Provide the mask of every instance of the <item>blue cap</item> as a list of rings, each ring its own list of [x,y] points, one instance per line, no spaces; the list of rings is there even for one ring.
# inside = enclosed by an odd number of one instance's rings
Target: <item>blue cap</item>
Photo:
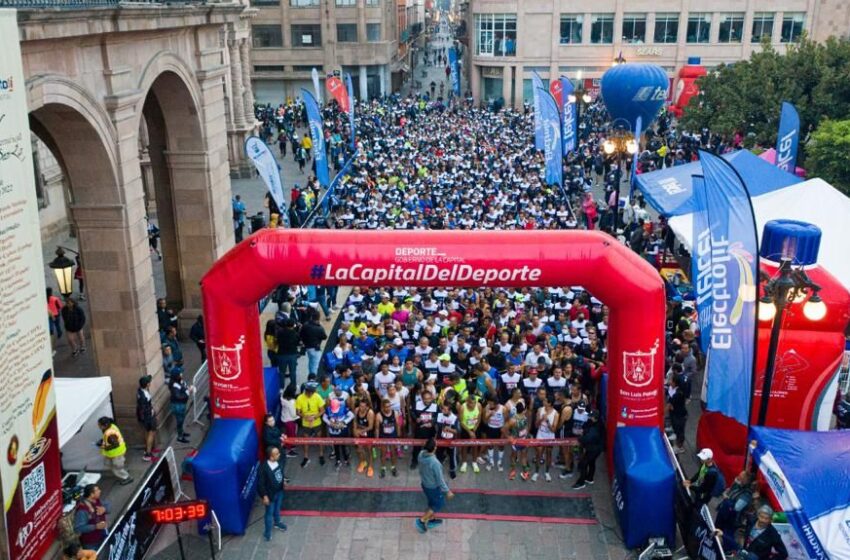
[[[793,265],[804,266],[815,264],[817,260],[822,233],[819,227],[810,223],[793,220],[782,219],[780,220],[771,220],[765,224],[759,253],[761,257],[775,262],[779,262],[784,259],[790,259]]]

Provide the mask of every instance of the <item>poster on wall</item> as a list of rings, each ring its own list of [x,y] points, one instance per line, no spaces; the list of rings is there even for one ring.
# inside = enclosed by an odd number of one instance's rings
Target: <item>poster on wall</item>
[[[44,301],[45,283],[26,97],[15,10],[0,10],[0,262],[5,263],[0,269],[0,354],[4,358],[0,365],[0,477],[9,554],[12,560],[41,559],[53,540],[62,505],[58,431],[56,426],[51,347]]]

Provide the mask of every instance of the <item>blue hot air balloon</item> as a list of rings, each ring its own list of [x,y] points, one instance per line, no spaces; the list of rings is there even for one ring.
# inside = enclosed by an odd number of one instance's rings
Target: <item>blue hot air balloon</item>
[[[628,123],[628,130],[634,130],[637,118],[641,117],[644,131],[655,120],[667,98],[669,82],[666,72],[658,65],[635,63],[628,63],[615,66],[606,71],[601,80],[601,94],[607,109],[616,125]]]

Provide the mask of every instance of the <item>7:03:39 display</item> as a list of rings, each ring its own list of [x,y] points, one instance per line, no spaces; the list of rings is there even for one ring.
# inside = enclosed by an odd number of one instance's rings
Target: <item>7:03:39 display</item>
[[[204,519],[208,515],[209,511],[207,502],[203,500],[194,500],[150,507],[145,510],[148,514],[153,522],[157,524],[173,524]]]

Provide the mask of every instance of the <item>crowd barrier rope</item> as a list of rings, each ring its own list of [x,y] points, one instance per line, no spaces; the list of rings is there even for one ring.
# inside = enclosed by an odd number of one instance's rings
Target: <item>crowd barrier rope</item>
[[[280,438],[283,445],[329,445],[382,446],[424,446],[427,440],[415,438],[369,438],[347,437],[289,437],[284,435]],[[578,438],[552,439],[507,438],[491,439],[436,439],[437,447],[465,447],[513,445],[524,447],[551,447],[574,446],[578,445]]]

